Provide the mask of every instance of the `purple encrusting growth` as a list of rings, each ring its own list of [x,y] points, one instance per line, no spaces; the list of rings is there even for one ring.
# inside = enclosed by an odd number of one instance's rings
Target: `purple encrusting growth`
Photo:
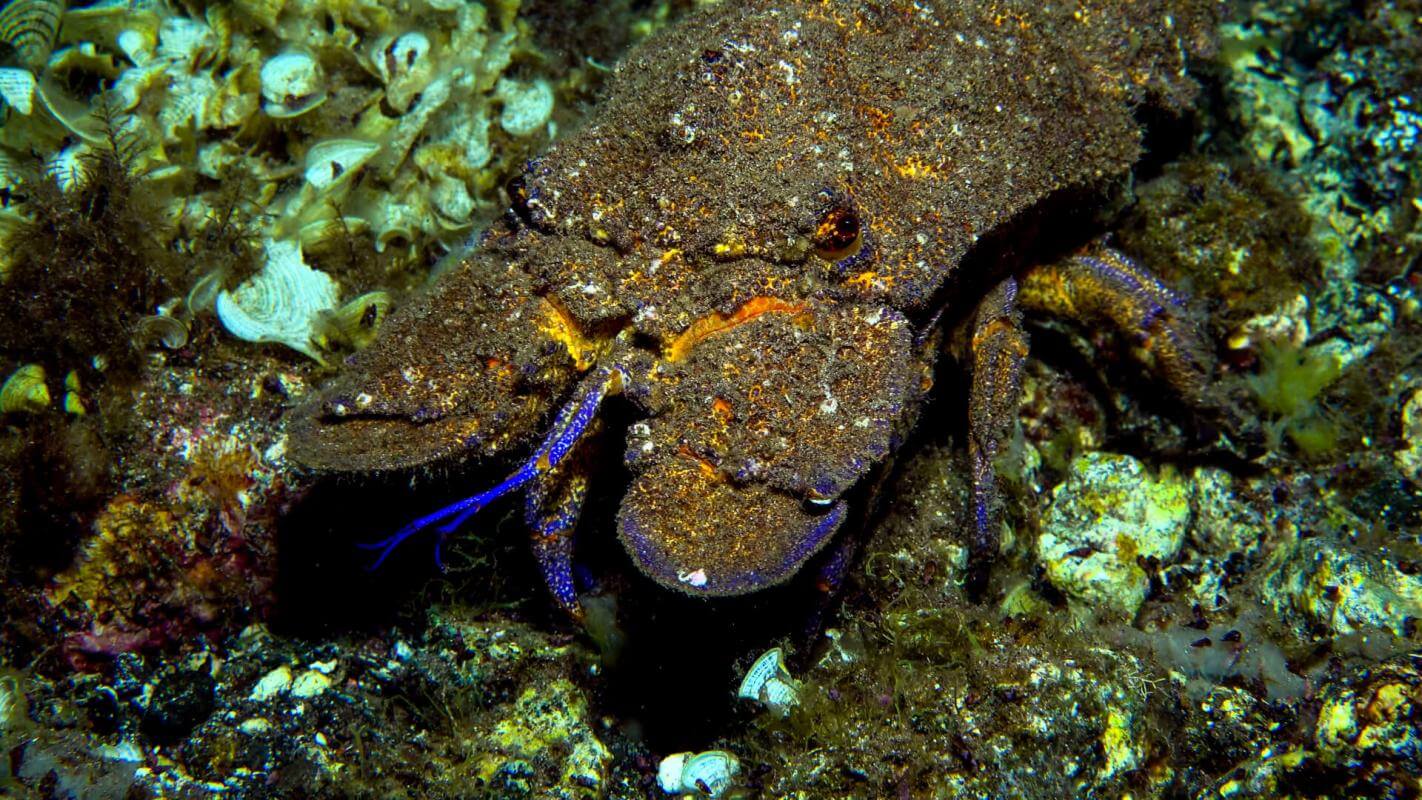
[[[473,495],[413,521],[386,539],[360,546],[381,552],[370,568],[376,569],[405,541],[419,532],[436,526],[435,560],[442,567],[441,550],[444,538],[493,501],[533,483],[537,484],[562,463],[593,422],[604,398],[620,390],[626,376],[622,368],[614,366],[601,369],[589,376],[579,396],[561,409],[550,432],[540,447],[506,479],[490,489]],[[560,600],[572,596],[570,563],[551,563],[539,558],[546,577]],[[541,522],[535,528],[548,535],[571,533],[571,521],[576,519],[576,510],[569,512],[566,520],[558,514],[546,528]],[[570,557],[570,546],[562,556],[562,561]]]

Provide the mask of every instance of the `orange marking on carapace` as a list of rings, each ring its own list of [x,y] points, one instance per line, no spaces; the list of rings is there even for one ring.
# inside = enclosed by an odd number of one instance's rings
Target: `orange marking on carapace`
[[[726,399],[718,396],[713,399],[712,404],[712,414],[724,424],[728,424],[731,420],[733,416],[732,406]]]
[[[606,342],[586,336],[568,311],[552,298],[540,298],[540,309],[543,318],[537,323],[539,330],[558,343],[562,344],[574,362],[576,369],[585,370],[591,367],[606,346]]]
[[[688,328],[663,347],[663,358],[669,362],[679,361],[687,357],[695,346],[706,339],[752,321],[765,313],[782,313],[796,315],[803,313],[807,308],[807,304],[790,302],[774,297],[756,297],[749,300],[729,315],[718,312],[714,312],[693,322]]]
[[[726,478],[717,467],[709,460],[692,452],[689,447],[682,445],[678,449],[678,455],[695,462],[701,474],[709,481],[719,482]]]

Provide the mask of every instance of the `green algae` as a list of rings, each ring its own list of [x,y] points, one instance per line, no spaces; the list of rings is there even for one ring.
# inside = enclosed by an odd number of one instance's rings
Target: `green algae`
[[[1258,372],[1247,380],[1261,406],[1272,418],[1266,429],[1272,440],[1274,449],[1278,449],[1283,435],[1287,435],[1304,455],[1314,457],[1326,455],[1336,447],[1342,434],[1340,427],[1319,404],[1319,397],[1337,381],[1342,372],[1341,362],[1333,351],[1318,346],[1310,347],[1274,342],[1265,342],[1259,347],[1260,365]]]

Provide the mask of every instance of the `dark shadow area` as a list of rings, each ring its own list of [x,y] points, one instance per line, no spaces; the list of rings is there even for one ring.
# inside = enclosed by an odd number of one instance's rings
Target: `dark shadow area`
[[[443,551],[445,570],[437,569],[434,558],[435,531],[418,534],[399,547],[379,568],[371,569],[378,555],[360,545],[381,540],[419,516],[488,487],[503,475],[488,468],[446,469],[436,476],[420,472],[412,487],[410,473],[379,476],[328,476],[318,479],[309,492],[283,516],[277,532],[278,562],[272,630],[285,635],[324,637],[344,632],[374,629],[397,622],[420,618],[426,602],[468,595],[468,602],[522,603],[529,598],[541,598],[541,580],[525,544],[520,511],[523,499],[519,495],[496,502],[447,538]]]

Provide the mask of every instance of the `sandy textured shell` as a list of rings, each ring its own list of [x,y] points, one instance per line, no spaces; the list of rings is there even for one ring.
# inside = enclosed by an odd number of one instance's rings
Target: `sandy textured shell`
[[[99,0],[68,9],[63,16],[62,23],[65,41],[91,41],[111,47],[122,32],[132,30],[155,42],[158,29],[164,19],[172,15],[172,11],[164,4],[145,0]]]
[[[253,69],[245,64],[228,71],[221,77],[217,90],[208,97],[204,117],[212,128],[228,129],[237,127],[254,117],[261,107],[258,82]],[[236,152],[241,148],[231,148]]]
[[[748,671],[738,689],[738,696],[744,699],[759,700],[762,687],[771,679],[788,675],[783,663],[783,651],[777,646],[765,652],[757,659]]]
[[[46,374],[44,368],[37,364],[29,364],[21,367],[11,374],[0,388],[0,413],[24,412],[37,413],[47,408],[51,399],[46,383]]]
[[[28,70],[10,67],[0,68],[0,97],[20,114],[27,116],[32,113],[36,82],[34,76]]]
[[[332,216],[313,220],[301,226],[298,232],[298,238],[304,251],[309,252],[319,252],[327,250],[336,245],[344,245],[346,236],[361,234],[370,229],[369,222],[363,218],[349,216],[340,218]]]
[[[418,222],[418,215],[410,212],[408,206],[399,206],[391,209],[390,213],[381,218],[378,225],[372,225],[376,251],[383,254],[389,247],[403,243],[412,245],[416,231],[420,229]]]
[[[158,66],[151,64],[154,58],[157,41],[156,33],[151,36],[137,29],[129,29],[121,32],[117,37],[116,44],[119,50],[137,67]]]
[[[782,651],[779,647],[769,650],[760,656],[747,673],[738,690],[738,697],[756,701],[777,714],[784,716],[799,702],[797,682],[791,677],[784,664]]]
[[[216,54],[225,55],[231,48],[233,32],[232,15],[230,7],[223,5],[212,5],[205,10],[205,19],[209,28],[217,39]]]
[[[208,125],[206,112],[210,99],[219,93],[219,87],[212,75],[204,72],[194,74],[171,77],[168,82],[169,90],[168,102],[160,109],[157,120],[164,142],[175,142],[185,139],[189,130],[204,130]]]
[[[316,59],[310,54],[300,51],[287,51],[267,60],[260,70],[261,91],[264,101],[264,109],[269,116],[276,118],[290,118],[306,113],[325,102],[327,95],[324,76]]]
[[[337,286],[329,275],[309,267],[303,262],[299,244],[293,241],[267,241],[267,258],[264,268],[233,292],[222,291],[216,299],[216,310],[220,321],[231,334],[246,341],[281,343],[318,361],[324,361],[312,338],[323,313],[333,309],[337,302]]]
[[[53,177],[57,185],[66,193],[71,191],[84,183],[87,177],[84,159],[85,155],[90,149],[86,144],[81,143],[64,148],[45,161],[45,171]]]
[[[165,20],[160,28],[157,52],[159,57],[192,67],[203,63],[218,50],[219,38],[205,23],[176,15]]]
[[[433,208],[436,212],[436,220],[444,230],[460,230],[472,224],[472,217],[475,210],[475,203],[463,181],[445,175],[437,179],[429,194]]]
[[[447,77],[440,77],[429,84],[409,112],[404,115],[385,140],[385,149],[373,165],[381,174],[388,177],[393,175],[405,158],[411,147],[424,131],[428,123],[450,98],[453,86]]]
[[[393,304],[390,297],[385,291],[375,291],[361,295],[337,309],[323,315],[318,330],[317,341],[327,345],[339,345],[358,350],[370,345]]]
[[[0,39],[14,48],[22,65],[36,71],[44,67],[49,57],[59,26],[65,4],[59,0],[8,0],[0,10]]]
[[[720,798],[733,784],[740,770],[739,762],[735,755],[726,751],[707,751],[696,755],[687,760],[683,769],[683,791],[701,790],[708,798]]]
[[[321,142],[311,147],[306,156],[304,177],[309,184],[320,193],[328,193],[348,183],[359,169],[372,159],[380,150],[380,144],[350,139],[334,139]]]
[[[36,96],[40,101],[40,105],[56,120],[70,132],[92,144],[99,144],[105,142],[101,120],[91,112],[88,103],[82,103],[70,97],[47,76],[42,76],[36,87]]]
[[[49,62],[48,69],[53,73],[63,74],[76,73],[84,73],[90,76],[101,76],[107,79],[115,79],[124,71],[116,61],[113,53],[99,50],[92,42],[82,42],[73,46],[62,48],[54,53]]]
[[[0,187],[12,187],[19,181],[22,175],[19,162],[13,154],[0,149]]]
[[[214,270],[205,274],[195,282],[185,299],[186,306],[193,313],[203,312],[214,308],[217,298],[222,291],[223,274],[219,271]]]

